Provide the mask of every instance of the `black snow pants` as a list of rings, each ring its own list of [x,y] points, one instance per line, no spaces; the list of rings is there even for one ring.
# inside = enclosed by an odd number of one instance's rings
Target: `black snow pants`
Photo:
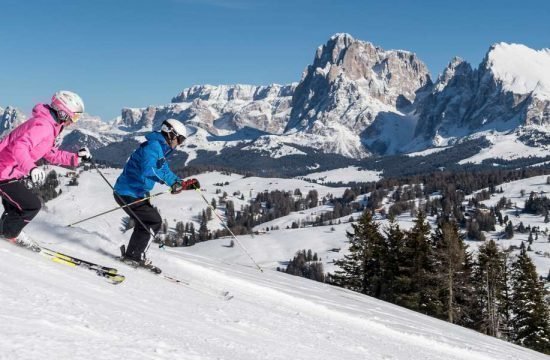
[[[17,237],[25,226],[37,215],[41,208],[41,202],[39,198],[21,182],[5,183],[0,183],[0,195],[4,209],[3,213],[0,220],[0,234],[7,238],[13,238]]]
[[[137,261],[142,260],[142,255],[146,248],[149,242],[151,231],[156,235],[160,230],[162,223],[162,219],[159,213],[151,204],[149,200],[146,200],[130,206],[131,212],[129,211],[128,207],[123,208],[128,215],[135,220],[134,230],[131,236],[126,252],[126,256]],[[115,201],[121,206],[132,203],[141,199],[128,196],[124,196],[114,193]],[[141,225],[139,220],[149,228],[147,229]]]

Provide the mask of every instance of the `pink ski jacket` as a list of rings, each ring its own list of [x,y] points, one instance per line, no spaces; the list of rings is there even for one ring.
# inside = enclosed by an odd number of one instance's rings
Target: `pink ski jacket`
[[[43,104],[37,104],[34,108],[31,118],[16,128],[0,141],[0,181],[21,178],[27,176],[36,165],[37,161],[43,158],[47,160],[50,164],[65,166],[79,166],[79,159],[77,154],[59,150],[55,145],[56,138],[60,133],[63,127],[52,116],[47,106]]]

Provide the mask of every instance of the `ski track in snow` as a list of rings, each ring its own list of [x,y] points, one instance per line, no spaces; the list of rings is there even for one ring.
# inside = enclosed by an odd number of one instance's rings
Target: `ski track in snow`
[[[0,241],[0,359],[188,359],[195,360],[218,359],[347,359],[547,359],[544,355],[353,292],[274,271],[273,247],[269,236],[244,236],[238,237],[266,270],[261,274],[238,248],[223,247],[227,240],[210,241],[191,248],[169,248],[165,250],[152,246],[151,257],[166,273],[190,281],[191,287],[174,284],[141,270],[132,269],[113,260],[119,244],[127,240],[129,233],[122,235],[118,229],[122,213],[115,212],[77,228],[65,228],[61,226],[75,218],[98,212],[114,204],[111,194],[93,173],[85,173],[78,188],[63,187],[63,195],[49,202],[26,232],[39,241],[53,243],[50,247],[89,260],[116,267],[127,277],[121,285],[111,285],[89,271],[57,264],[42,256]],[[296,246],[281,242],[282,246],[299,249],[305,246],[300,239],[308,243],[306,231],[314,228],[285,232],[295,238]],[[163,213],[175,199],[167,197],[154,202]],[[227,290],[235,297],[227,302],[203,290],[215,293]],[[202,209],[189,194],[184,199],[189,200],[195,213]],[[340,225],[337,230],[342,232],[346,225]],[[208,184],[206,179],[200,178],[201,183]]]

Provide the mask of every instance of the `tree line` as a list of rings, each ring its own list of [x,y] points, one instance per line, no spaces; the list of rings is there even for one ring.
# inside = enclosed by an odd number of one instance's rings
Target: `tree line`
[[[475,256],[467,249],[457,223],[452,217],[439,217],[433,233],[424,213],[420,211],[414,221],[414,226],[408,231],[401,230],[397,222],[392,217],[387,228],[381,229],[379,223],[373,220],[372,212],[367,210],[347,234],[349,242],[349,253],[335,262],[339,269],[328,277],[329,283],[381,299],[432,316],[528,347],[550,355],[550,312],[545,298],[547,294],[532,261],[523,248],[517,258],[498,248],[493,240],[483,243]]]

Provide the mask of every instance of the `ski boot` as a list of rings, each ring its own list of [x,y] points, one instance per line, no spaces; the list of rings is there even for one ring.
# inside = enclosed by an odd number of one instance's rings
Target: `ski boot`
[[[150,271],[156,274],[160,274],[162,271],[161,269],[152,264],[152,262],[150,259],[146,258],[145,254],[141,254],[141,257],[138,259],[128,256],[126,252],[125,245],[122,245],[120,248],[121,253],[120,260],[126,264],[134,268],[142,268]]]
[[[2,235],[1,237],[13,244],[18,246],[23,247],[35,252],[40,252],[41,250],[40,246],[37,244],[23,232],[21,232],[17,237],[9,238]]]

